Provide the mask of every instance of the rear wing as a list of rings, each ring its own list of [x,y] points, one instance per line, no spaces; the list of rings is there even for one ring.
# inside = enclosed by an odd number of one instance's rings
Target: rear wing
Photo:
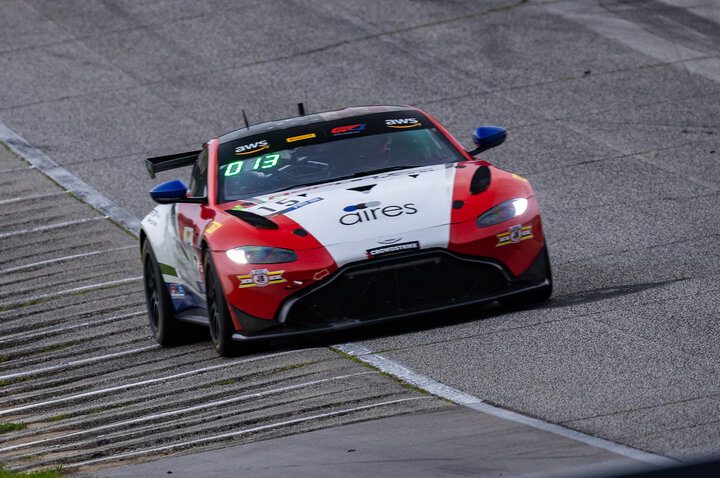
[[[202,150],[193,151],[151,158],[147,158],[145,162],[147,170],[151,178],[155,178],[156,173],[169,170],[191,165],[193,164]]]

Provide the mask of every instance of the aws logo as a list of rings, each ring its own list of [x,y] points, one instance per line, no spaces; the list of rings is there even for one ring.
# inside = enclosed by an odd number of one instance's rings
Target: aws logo
[[[385,122],[386,126],[393,128],[410,128],[414,127],[421,126],[421,123],[415,118],[402,118],[398,119],[386,119]]]
[[[259,141],[240,146],[235,148],[235,155],[246,155],[256,153],[264,150],[269,149],[269,144],[267,140],[261,140]]]
[[[374,221],[380,219],[397,217],[403,215],[412,215],[417,213],[418,211],[413,203],[409,203],[402,205],[390,205],[381,207],[382,202],[376,201],[357,204],[347,206],[342,210],[347,213],[339,218],[340,224],[347,226]]]

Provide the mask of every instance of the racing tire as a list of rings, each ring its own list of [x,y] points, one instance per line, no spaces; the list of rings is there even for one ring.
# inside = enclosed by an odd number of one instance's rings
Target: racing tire
[[[206,279],[206,287],[207,307],[211,340],[215,350],[218,354],[224,357],[231,357],[239,354],[240,350],[239,343],[233,340],[232,336],[235,332],[235,328],[227,306],[224,293],[211,257],[209,252],[205,255],[204,268]]]
[[[526,292],[522,292],[500,300],[499,301],[502,306],[508,308],[519,308],[546,301],[551,297],[553,289],[553,280],[548,251],[547,243],[543,236],[544,244],[542,254],[544,254],[547,271],[546,277],[549,282],[549,284],[543,287]]]
[[[149,242],[145,241],[142,247],[143,273],[143,280],[151,332],[154,340],[162,346],[168,346],[177,345],[185,340],[187,325],[181,322],[175,318],[175,311],[164,281],[160,269]]]

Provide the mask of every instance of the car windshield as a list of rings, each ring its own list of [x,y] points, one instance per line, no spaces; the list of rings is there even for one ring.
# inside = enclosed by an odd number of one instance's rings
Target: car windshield
[[[329,122],[316,123],[297,128],[279,130],[222,144],[219,151],[218,202],[227,202],[299,187],[390,170],[457,162],[465,158],[430,121],[415,110],[392,114],[372,115]]]

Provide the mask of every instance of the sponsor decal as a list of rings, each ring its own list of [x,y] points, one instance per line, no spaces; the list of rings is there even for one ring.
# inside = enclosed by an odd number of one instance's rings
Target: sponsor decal
[[[389,205],[381,207],[381,202],[377,201],[357,204],[347,206],[342,210],[347,213],[339,218],[340,224],[347,226],[363,223],[385,218],[391,218],[403,215],[413,215],[418,212],[414,203],[407,203],[403,205]]]
[[[239,288],[258,287],[264,287],[268,285],[288,282],[283,278],[284,270],[276,271],[270,271],[267,269],[258,269],[256,270],[251,270],[249,274],[236,276],[240,281]]]
[[[277,201],[269,203],[265,203],[257,207],[257,211],[263,210],[268,212],[267,217],[273,217],[287,213],[324,199],[321,197],[315,197],[310,199],[304,200],[293,199],[289,198],[281,199]]]
[[[409,242],[396,244],[379,247],[367,250],[368,258],[377,257],[383,255],[404,252],[412,250],[420,250],[420,245],[418,241]]]
[[[532,230],[532,226],[526,226],[516,225],[510,227],[507,232],[497,234],[498,242],[495,247],[498,247],[519,242],[533,238]]]
[[[330,130],[330,133],[335,136],[358,133],[366,129],[366,124],[355,124],[343,126],[336,127]]]
[[[206,235],[210,235],[222,226],[222,224],[216,221],[213,221],[206,227],[205,232]]]
[[[181,284],[168,284],[170,296],[172,298],[184,298],[186,295],[185,289],[183,285]]]
[[[189,246],[193,246],[193,229],[194,228],[185,226],[183,229],[183,243]]]
[[[421,126],[421,123],[415,118],[402,118],[398,119],[385,119],[385,125],[391,128],[402,129],[416,127]]]
[[[269,144],[267,140],[262,140],[244,145],[235,147],[235,155],[244,155],[253,154],[264,150],[269,149]]]
[[[316,138],[316,134],[314,133],[307,133],[309,134],[300,135],[287,138],[286,137],[286,142],[289,143],[309,139]]]
[[[519,175],[513,173],[512,176],[513,178],[526,182],[526,183],[529,182],[527,179]]]

